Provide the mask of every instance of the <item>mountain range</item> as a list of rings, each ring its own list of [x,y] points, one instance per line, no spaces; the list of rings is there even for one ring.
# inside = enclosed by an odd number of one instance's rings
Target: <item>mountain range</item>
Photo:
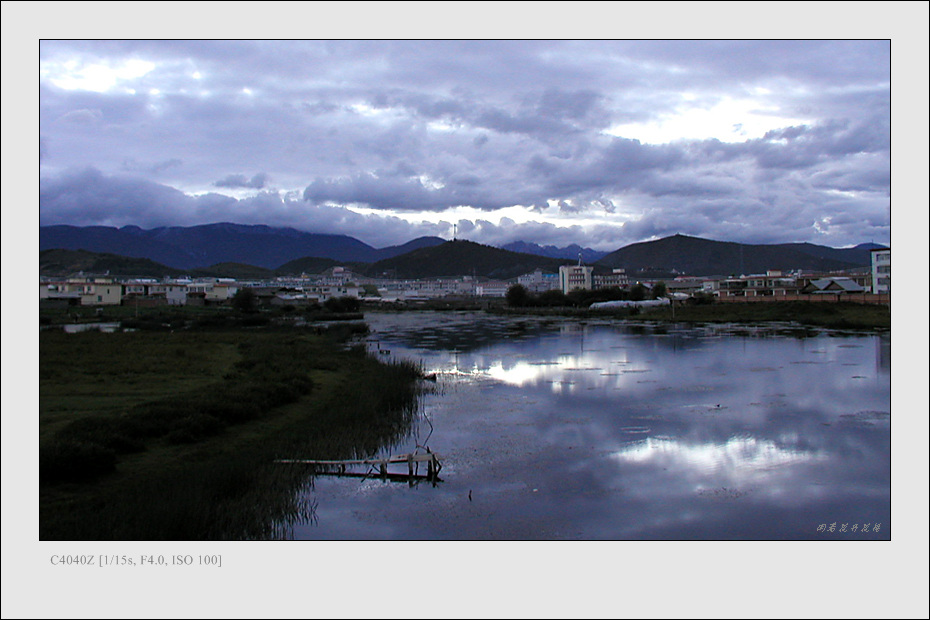
[[[130,257],[147,258],[167,266],[179,269],[193,269],[226,262],[235,262],[273,269],[289,261],[308,256],[330,258],[337,261],[370,263],[409,252],[418,248],[444,243],[443,239],[436,237],[421,237],[401,245],[377,249],[350,236],[309,233],[289,228],[223,223],[186,227],[165,227],[146,230],[133,225],[120,228],[99,226],[79,227],[63,225],[40,227],[39,249],[65,249],[109,253]]]
[[[608,272],[614,268],[624,268],[629,273],[709,275],[759,273],[771,269],[821,271],[863,268],[870,265],[870,251],[881,246],[866,243],[852,248],[838,249],[806,243],[755,245],[709,240],[680,234],[652,241],[632,244],[592,260],[594,251],[574,245],[563,248],[518,242],[497,248],[463,240],[445,241],[437,237],[422,237],[401,245],[377,249],[349,236],[308,233],[293,229],[223,223],[190,227],[170,227],[147,230],[132,226],[122,228],[57,226],[40,227],[40,273],[62,275],[69,267],[82,266],[71,271],[91,271],[95,260],[117,274],[113,256],[150,260],[153,264],[127,262],[123,267],[132,270],[132,275],[173,275],[178,269],[192,275],[222,275],[257,278],[264,274],[282,275],[320,272],[339,263],[362,273],[374,276],[386,274],[401,278],[471,275],[508,279],[537,268],[556,273],[560,265],[581,261],[595,266],[595,272]],[[50,250],[81,250],[102,256],[52,254]]]
[[[508,250],[514,252],[531,254],[553,258],[567,259],[572,261],[576,261],[580,258],[585,263],[594,263],[609,253],[582,247],[576,244],[572,244],[562,248],[550,245],[542,246],[535,243],[531,243],[523,241],[516,241],[501,246],[502,249]]]

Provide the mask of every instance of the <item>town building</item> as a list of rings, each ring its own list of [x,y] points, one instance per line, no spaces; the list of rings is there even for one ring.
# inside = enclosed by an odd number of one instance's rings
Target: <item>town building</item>
[[[872,250],[871,257],[872,292],[876,294],[891,294],[891,281],[890,248]]]
[[[717,294],[721,297],[741,297],[770,296],[781,297],[797,294],[799,289],[797,277],[786,275],[776,269],[762,274],[755,274],[733,278],[725,278],[718,281],[716,285]]]
[[[192,282],[189,280],[168,280],[168,281],[154,285],[149,286],[149,295],[156,296],[163,296],[168,305],[186,305],[188,297],[188,285]]]
[[[629,285],[629,278],[624,268],[614,268],[610,274],[597,274],[593,276],[594,288],[608,288],[612,287],[625,288]]]
[[[665,281],[666,289],[669,297],[677,299],[686,298],[699,293],[703,293],[712,292],[714,280],[708,278],[690,277],[678,277],[670,281]]]
[[[559,271],[559,282],[561,291],[566,294],[573,290],[591,290],[593,287],[593,267],[579,264],[575,265],[560,266]]]
[[[821,278],[810,281],[800,292],[804,294],[828,294],[851,293],[863,293],[868,290],[851,278],[845,277],[829,277],[827,278]]]
[[[122,298],[122,285],[110,278],[84,277],[75,277],[65,281],[43,282],[40,278],[40,299],[51,300],[55,299],[86,306],[120,305]]]
[[[508,290],[511,285],[511,283],[501,281],[489,280],[476,283],[475,288],[475,295],[479,297],[497,297],[501,298],[506,296]]]
[[[533,272],[517,277],[517,283],[521,285],[528,291],[534,293],[539,293],[560,288],[559,275],[544,271],[538,267]]]

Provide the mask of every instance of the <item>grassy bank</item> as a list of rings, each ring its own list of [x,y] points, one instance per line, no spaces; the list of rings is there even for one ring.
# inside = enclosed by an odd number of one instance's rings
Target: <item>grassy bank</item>
[[[45,540],[167,540],[274,538],[285,533],[289,524],[309,517],[313,507],[297,504],[298,489],[307,482],[307,471],[292,465],[274,465],[276,457],[332,459],[365,457],[404,438],[416,413],[419,369],[410,363],[386,364],[341,344],[356,327],[345,323],[327,332],[317,328],[196,328],[181,331],[65,334],[54,329],[40,334],[40,537]]]
[[[560,316],[579,318],[602,318],[607,317],[625,320],[694,323],[742,323],[793,322],[803,325],[833,329],[891,329],[891,312],[888,306],[840,302],[798,302],[748,303],[722,303],[695,305],[676,305],[674,311],[669,307],[647,308],[626,308],[607,310],[593,310],[586,308],[505,308],[495,311],[504,314],[515,315]]]
[[[744,323],[767,322],[793,322],[805,325],[834,329],[891,329],[891,312],[888,306],[842,302],[818,302],[790,301],[792,302],[722,303],[707,305],[684,305],[673,308],[661,307],[642,314],[647,320],[690,322],[727,322]]]

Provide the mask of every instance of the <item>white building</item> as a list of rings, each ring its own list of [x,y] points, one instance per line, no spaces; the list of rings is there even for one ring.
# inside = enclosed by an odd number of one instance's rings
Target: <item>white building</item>
[[[589,290],[593,289],[593,266],[577,265],[559,266],[559,278],[560,288],[565,295],[571,291],[580,289]]]
[[[871,255],[872,287],[872,292],[876,294],[891,294],[891,281],[890,248],[872,250]]]
[[[505,297],[508,290],[511,284],[507,282],[497,281],[483,281],[475,285],[475,294],[479,297]]]
[[[519,276],[517,282],[529,291],[537,293],[560,288],[559,277],[557,274],[546,272],[538,268],[532,272]]]
[[[168,280],[168,281],[149,286],[149,295],[164,295],[168,305],[187,305],[188,286],[192,282],[189,280]]]

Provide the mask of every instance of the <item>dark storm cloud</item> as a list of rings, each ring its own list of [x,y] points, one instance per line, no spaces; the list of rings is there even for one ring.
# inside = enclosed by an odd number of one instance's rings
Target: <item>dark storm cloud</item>
[[[545,187],[544,193],[561,197],[588,195],[593,192],[600,193],[606,191],[622,193],[633,189],[646,187],[658,173],[675,169],[687,161],[686,150],[679,146],[669,145],[645,145],[636,140],[615,138],[607,140],[602,139],[598,145],[586,150],[586,154],[575,157],[563,157],[552,154],[548,156],[534,155],[528,163],[528,169]]]
[[[310,221],[321,227],[324,215],[338,217],[333,226],[345,226],[345,204],[405,215],[410,222],[392,230],[412,229],[415,212],[438,213],[460,205],[489,213],[485,222],[499,219],[498,210],[521,205],[532,218],[554,217],[534,232],[578,234],[573,218],[588,218],[584,230],[608,244],[643,240],[632,235],[681,232],[740,241],[759,229],[754,218],[773,219],[772,240],[822,240],[825,229],[838,244],[859,242],[857,230],[837,226],[851,210],[857,221],[880,221],[887,209],[875,216],[877,196],[887,198],[890,186],[889,45],[877,41],[42,41],[40,107],[43,219],[96,221],[158,219],[153,201],[181,222],[224,213],[244,220]],[[688,109],[707,110],[736,101],[753,101],[757,119],[773,116],[766,134],[724,141],[719,137],[653,142],[611,128],[628,123],[657,123]],[[489,239],[531,229],[522,223],[503,220],[474,227]],[[87,181],[87,189],[55,194],[65,179]],[[135,173],[141,194],[132,196],[119,172]],[[239,200],[210,193],[233,189]],[[272,201],[269,178],[282,193]],[[749,130],[741,116],[728,124]]]
[[[164,213],[176,214],[194,205],[195,199],[174,188],[134,178],[106,176],[96,169],[88,168],[70,171],[58,177],[44,177],[40,184],[40,215],[43,224],[52,223],[71,223],[77,225],[91,225],[96,224],[119,225],[142,221],[146,222]]]
[[[470,206],[487,209],[502,208],[509,205],[505,202],[491,203],[487,197],[482,196],[479,188],[481,181],[478,177],[467,175],[449,178],[449,184],[442,187],[431,187],[418,178],[404,175],[380,176],[373,174],[359,174],[349,178],[329,180],[318,179],[311,183],[303,192],[304,199],[315,204],[333,203],[338,204],[359,204],[378,209],[388,209],[404,211],[441,211],[453,206]]]
[[[157,174],[183,165],[183,161],[179,159],[175,158],[162,161],[147,163],[139,162],[131,158],[127,158],[123,163],[121,169],[126,172],[137,173],[141,172],[146,173]]]
[[[299,198],[284,196],[276,192],[261,192],[252,197],[237,199],[214,193],[191,196],[170,187],[129,176],[108,176],[91,167],[43,178],[40,187],[40,224],[100,225],[113,226],[136,225],[146,228],[166,226],[189,226],[223,221],[289,227],[326,233],[350,235],[382,245],[401,244],[417,236],[445,234],[452,224],[411,224],[398,218],[358,214],[344,208],[310,204]]]
[[[579,132],[583,129],[599,129],[607,125],[608,114],[600,106],[603,96],[591,90],[566,91],[558,88],[549,88],[543,91],[531,91],[518,100],[488,101],[464,94],[454,97],[404,92],[379,92],[370,97],[369,104],[378,109],[403,109],[414,117],[429,120],[444,120],[454,125],[485,129],[502,133],[525,134],[545,141],[557,136]]]
[[[261,189],[265,187],[268,176],[264,173],[258,173],[250,179],[242,174],[233,174],[229,175],[223,179],[215,182],[214,186],[218,187],[233,188],[240,188]]]

